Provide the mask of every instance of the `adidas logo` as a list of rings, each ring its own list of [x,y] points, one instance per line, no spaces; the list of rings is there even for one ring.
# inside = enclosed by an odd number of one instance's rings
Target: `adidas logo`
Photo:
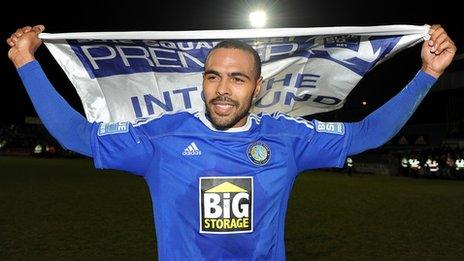
[[[195,143],[196,142],[192,142],[187,148],[186,147],[182,153],[182,155],[186,156],[193,155],[201,155],[201,150],[199,150]]]

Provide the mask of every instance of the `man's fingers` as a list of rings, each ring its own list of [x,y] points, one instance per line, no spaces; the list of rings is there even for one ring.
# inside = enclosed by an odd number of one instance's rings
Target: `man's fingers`
[[[29,26],[27,26],[20,28],[19,28],[6,40],[7,44],[11,47],[15,46],[19,39],[21,37],[25,34],[31,31],[34,31],[37,35],[45,30],[45,27],[42,25],[37,25],[33,27]]]
[[[31,30],[32,30],[36,32],[38,34],[44,31],[45,29],[46,28],[42,25],[38,25],[34,26]]]
[[[30,26],[26,26],[22,28],[22,31],[25,33],[29,32],[30,30],[31,32],[32,27]]]
[[[434,43],[432,47],[431,48],[431,52],[433,52],[437,51],[439,46],[446,40],[450,38],[445,34],[442,34],[438,36],[438,38],[434,40]]]
[[[435,25],[431,25],[429,29],[428,34],[430,35],[430,39],[428,40],[428,44],[431,48],[435,43],[435,40],[437,36],[435,33],[440,27],[441,29],[441,26],[437,24],[433,24]]]
[[[15,45],[11,39],[11,37],[6,40],[8,45],[11,47],[13,47]]]
[[[45,29],[46,28],[42,25],[37,25],[33,27],[29,26],[27,26],[20,28],[18,28],[13,35],[17,37],[21,37],[24,34],[31,31],[31,30],[37,33],[38,34],[44,31]]]
[[[15,36],[19,38],[20,37],[22,36],[23,32],[23,31],[20,27],[19,30],[18,28],[14,34]]]
[[[430,39],[427,44],[431,47],[429,51],[438,55],[445,51],[445,50],[454,53],[456,52],[456,47],[454,43],[443,28],[439,25],[432,25],[429,31],[430,35]]]
[[[434,25],[429,29],[430,39],[428,40],[428,44],[431,48],[430,52],[435,52],[440,44],[447,38],[449,38],[444,29],[439,25]]]
[[[437,47],[437,51],[436,49],[435,54],[439,55],[440,54],[444,51],[447,51],[451,53],[455,53],[457,49],[455,45],[451,40],[448,40],[443,42]]]
[[[446,34],[445,30],[441,27],[439,28],[438,28],[430,35],[430,39],[435,42],[438,37],[443,34]]]
[[[432,25],[429,29],[428,34],[431,35],[439,28],[441,28],[441,25],[437,24]]]

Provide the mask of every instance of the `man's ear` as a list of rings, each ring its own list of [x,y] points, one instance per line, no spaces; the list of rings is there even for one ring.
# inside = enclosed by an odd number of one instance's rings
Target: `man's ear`
[[[258,96],[260,92],[262,85],[263,81],[263,77],[261,76],[260,76],[256,83],[256,85],[253,95],[253,99],[256,99]]]

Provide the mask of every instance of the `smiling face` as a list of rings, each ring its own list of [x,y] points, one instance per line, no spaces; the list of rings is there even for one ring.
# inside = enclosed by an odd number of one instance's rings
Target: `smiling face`
[[[255,60],[251,53],[244,50],[233,48],[218,48],[212,50],[205,64],[205,70],[203,78],[203,92],[205,100],[205,107],[212,123],[216,128],[222,130],[245,125],[250,108],[252,104],[253,97],[258,94],[261,86],[262,78],[257,73],[255,69]]]

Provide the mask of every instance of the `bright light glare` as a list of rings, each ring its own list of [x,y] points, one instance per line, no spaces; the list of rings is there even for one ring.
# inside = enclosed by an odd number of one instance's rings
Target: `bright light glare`
[[[265,12],[263,11],[255,11],[250,13],[249,18],[250,22],[252,27],[257,28],[264,27],[266,23],[267,17]]]

